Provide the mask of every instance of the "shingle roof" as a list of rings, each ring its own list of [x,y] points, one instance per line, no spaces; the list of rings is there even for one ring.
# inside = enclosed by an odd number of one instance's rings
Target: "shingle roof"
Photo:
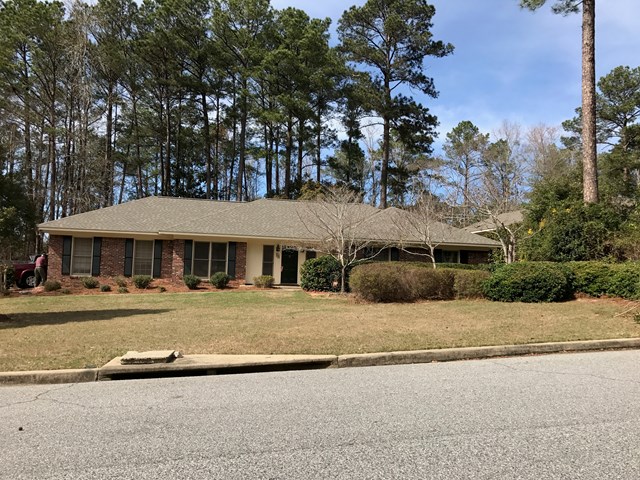
[[[40,230],[47,232],[65,231],[69,232],[138,233],[172,235],[185,234],[236,237],[251,237],[290,240],[314,240],[322,233],[317,221],[305,221],[306,217],[322,219],[331,214],[321,203],[284,200],[262,199],[251,202],[229,202],[161,197],[150,197],[39,224]],[[383,210],[364,204],[351,204],[347,207],[349,212],[359,219],[357,228],[363,238],[387,242],[399,241],[398,219],[408,212],[394,208]],[[494,241],[447,225],[434,223],[434,228],[442,231],[443,244],[469,245],[491,247],[498,245]],[[405,241],[414,242],[416,238],[406,238]]]
[[[524,214],[523,210],[517,210],[515,211],[506,212],[496,216],[496,220],[505,226],[509,226],[524,221]],[[490,219],[486,219],[468,226],[464,228],[465,231],[473,233],[490,232],[496,230],[496,223]]]

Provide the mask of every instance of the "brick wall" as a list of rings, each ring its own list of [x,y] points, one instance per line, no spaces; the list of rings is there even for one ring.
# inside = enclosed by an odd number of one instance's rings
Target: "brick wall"
[[[246,279],[246,270],[247,248],[247,242],[237,242],[236,249],[236,280],[240,283],[245,283]]]
[[[102,241],[100,269],[101,276],[109,277],[120,276],[124,275],[125,242],[125,238],[117,238],[103,237]]]
[[[55,279],[60,279],[62,276],[62,259],[63,237],[58,235],[52,235],[49,237],[48,250],[48,278]]]
[[[172,244],[171,261],[171,272],[168,278],[170,278],[175,282],[181,282],[184,274],[184,264],[185,242],[184,240],[173,240]]]
[[[162,245],[161,272],[161,278],[166,279],[173,279],[173,247],[174,241],[170,240],[163,240]]]
[[[468,251],[468,264],[485,264],[489,262],[489,252],[485,251]]]

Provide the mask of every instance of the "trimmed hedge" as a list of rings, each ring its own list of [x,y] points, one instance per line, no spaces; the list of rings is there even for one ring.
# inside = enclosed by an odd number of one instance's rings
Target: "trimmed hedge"
[[[520,262],[501,266],[497,269],[484,285],[484,293],[486,297],[494,301],[513,302],[553,302],[566,300],[572,297],[574,290],[574,284],[573,273],[566,265],[548,262]]]
[[[99,283],[98,279],[97,279],[93,277],[83,277],[82,279],[82,283],[85,288],[90,289],[94,289],[98,287]]]
[[[201,280],[200,278],[194,275],[188,274],[183,277],[183,281],[187,287],[191,290],[195,290],[198,286],[200,284]]]
[[[352,290],[359,298],[372,302],[410,302],[418,300],[451,300],[457,298],[483,298],[482,286],[490,275],[488,272],[470,270],[441,268],[433,269],[406,263],[384,263],[361,264],[352,271],[350,283]]]
[[[306,260],[301,267],[301,275],[300,284],[302,288],[307,291],[318,291],[339,292],[341,287],[341,266],[337,259],[327,255],[312,259]]]
[[[574,274],[576,291],[582,293],[595,297],[599,297],[605,295],[633,299],[640,298],[640,262],[630,262],[615,264],[593,261],[586,261],[584,262],[571,262],[567,264]]]
[[[454,291],[456,299],[477,299],[484,298],[484,293],[483,291],[484,285],[491,276],[490,272],[483,270],[454,270]]]
[[[132,277],[132,281],[136,288],[141,289],[146,289],[151,283],[153,279],[150,275],[136,275]]]

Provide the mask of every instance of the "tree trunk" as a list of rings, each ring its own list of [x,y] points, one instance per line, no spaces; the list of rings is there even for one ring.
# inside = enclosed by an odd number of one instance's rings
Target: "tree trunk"
[[[289,115],[287,126],[286,153],[285,151],[285,169],[284,190],[284,194],[286,198],[290,198],[291,176],[291,164],[293,144],[293,120],[291,115]]]
[[[243,90],[241,102],[241,108],[239,148],[239,158],[237,179],[236,192],[236,201],[243,201],[243,184],[246,156],[246,145],[248,113],[247,82],[245,78],[242,85]]]
[[[582,130],[583,156],[583,198],[585,203],[597,203],[599,199],[598,188],[597,155],[596,144],[596,94],[595,89],[596,85],[595,70],[595,0],[583,0],[582,45]]]
[[[203,134],[205,138],[206,160],[206,198],[210,199],[211,197],[212,163],[211,146],[210,127],[208,115],[207,95],[203,92],[201,94],[201,100],[204,129]]]

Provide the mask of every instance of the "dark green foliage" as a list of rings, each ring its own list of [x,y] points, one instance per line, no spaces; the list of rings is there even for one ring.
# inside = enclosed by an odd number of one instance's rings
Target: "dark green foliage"
[[[124,277],[120,276],[118,276],[113,279],[115,283],[118,287],[125,287],[125,289],[128,285],[128,283],[127,281]]]
[[[454,291],[456,299],[465,299],[484,298],[484,293],[483,291],[484,285],[491,275],[489,272],[480,270],[454,270]]]
[[[529,220],[531,227],[529,238],[523,243],[522,256],[528,260],[535,261],[556,261],[560,262],[573,261],[594,260],[604,258],[612,253],[612,246],[611,239],[624,220],[625,215],[621,208],[602,203],[594,205],[585,204],[581,201],[564,201],[548,207],[538,220],[532,216]]]
[[[133,284],[139,289],[145,289],[149,286],[152,281],[152,277],[148,275],[135,275],[132,279]]]
[[[497,269],[484,285],[484,293],[486,297],[494,301],[515,302],[553,302],[566,300],[572,297],[574,291],[573,280],[573,274],[567,266],[548,262],[520,262],[502,266]]]
[[[253,281],[255,286],[258,288],[272,288],[274,284],[274,278],[270,275],[261,275],[263,276],[254,277]]]
[[[211,285],[218,289],[222,289],[226,288],[231,278],[230,276],[223,272],[216,272],[210,277],[209,281]]]
[[[61,289],[61,285],[59,281],[53,280],[47,280],[43,285],[45,291],[49,292],[54,291],[56,291]]]
[[[112,290],[111,286],[109,285],[101,285],[100,287],[100,291],[103,292],[111,292]]]
[[[628,262],[615,264],[599,262],[572,262],[568,264],[574,274],[575,278],[575,288],[577,292],[584,293],[591,296],[598,297],[605,295],[633,299],[640,298],[640,263],[636,262]]]
[[[336,292],[340,291],[341,279],[341,267],[339,262],[334,258],[330,256],[322,256],[317,258],[308,260],[304,262],[301,268],[301,277],[300,284],[303,289],[309,291],[327,291]]]
[[[182,278],[186,286],[191,290],[193,290],[197,288],[201,281],[202,280],[198,277],[194,275],[186,275]]]
[[[85,277],[83,278],[82,279],[82,283],[85,288],[90,289],[94,289],[98,287],[99,283],[99,282],[96,278],[92,277]]]
[[[120,294],[124,294],[129,293],[128,289],[125,287],[121,287],[123,286],[119,287],[118,288],[118,293]]]
[[[0,258],[10,258],[28,253],[24,251],[29,236],[35,228],[35,210],[33,205],[26,193],[23,185],[16,176],[4,175],[0,169]]]

